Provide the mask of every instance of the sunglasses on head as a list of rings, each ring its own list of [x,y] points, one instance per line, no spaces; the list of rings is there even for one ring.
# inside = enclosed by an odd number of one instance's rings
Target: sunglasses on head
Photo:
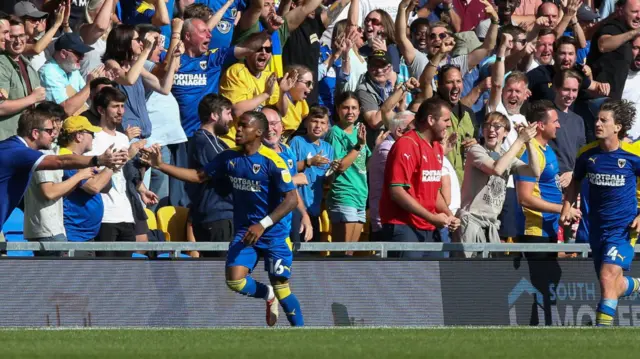
[[[261,52],[270,53],[268,54],[272,53],[272,51],[273,47],[271,46],[264,46],[260,48],[259,48],[257,52]]]
[[[383,23],[379,20],[375,18],[366,18],[364,21],[364,23],[365,25],[370,22],[372,25],[377,26],[381,26],[382,24]]]
[[[441,40],[443,40],[448,37],[448,34],[445,32],[437,34],[435,33],[431,33],[430,32],[429,37],[431,40],[435,40],[437,38],[439,38]]]

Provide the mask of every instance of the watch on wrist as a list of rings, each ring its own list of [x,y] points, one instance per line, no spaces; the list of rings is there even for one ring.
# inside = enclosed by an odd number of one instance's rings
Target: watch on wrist
[[[362,147],[363,146],[359,143],[357,143],[354,147],[355,150],[359,152],[361,151]]]
[[[91,160],[91,165],[95,167],[98,167],[99,165],[99,161],[98,156],[93,156]]]
[[[505,57],[497,56],[496,57],[496,62],[500,62],[504,61]]]

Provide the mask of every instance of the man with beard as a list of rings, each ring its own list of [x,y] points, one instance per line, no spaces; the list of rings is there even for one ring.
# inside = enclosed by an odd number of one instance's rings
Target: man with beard
[[[491,24],[482,45],[468,54],[455,57],[449,55],[456,43],[448,24],[439,21],[432,23],[425,52],[418,51],[407,37],[407,20],[416,5],[410,0],[403,0],[399,6],[395,25],[396,41],[401,53],[404,57],[411,76],[418,78],[428,66],[432,65],[439,68],[445,65],[457,65],[464,76],[492,52],[495,47],[499,24],[498,15],[492,5],[485,2],[487,15],[491,20]],[[449,49],[438,62],[434,62],[434,57],[444,48]],[[434,81],[433,88],[437,87]],[[437,81],[435,75],[433,80]]]
[[[288,89],[285,84],[285,91],[282,91],[278,85],[275,73],[267,69],[268,64],[272,56],[273,47],[271,39],[267,39],[259,50],[248,55],[243,63],[237,63],[228,68],[225,72],[220,82],[220,94],[230,100],[233,105],[233,115],[237,118],[245,112],[254,110],[260,107],[268,105],[276,105],[281,113],[287,113],[287,104],[284,98]],[[232,146],[235,138],[235,127],[231,125],[231,130],[223,139],[228,145]],[[288,74],[284,76],[288,79]]]
[[[579,97],[589,98],[584,91],[588,90],[596,95],[605,96],[609,95],[609,84],[591,80],[591,69],[586,65],[580,66],[576,64],[576,53],[578,46],[577,41],[572,37],[564,36],[557,39],[553,45],[554,55],[554,64],[541,65],[527,73],[531,95],[530,100],[532,101],[544,99],[554,101],[556,96],[556,90],[552,84],[554,78],[558,72],[569,69],[577,71],[584,78],[581,82]]]
[[[66,33],[57,40],[55,44],[55,52],[52,57],[39,71],[40,79],[42,84],[46,90],[46,99],[62,105],[68,115],[72,115],[76,113],[80,113],[88,109],[86,103],[90,94],[90,82],[95,78],[100,77],[103,67],[99,67],[87,76],[87,81],[84,80],[80,72],[80,62],[84,55],[94,49],[84,44],[80,36],[74,33]]]
[[[640,114],[640,35],[637,35],[632,42],[632,52],[634,60],[631,64],[629,69],[622,96],[622,99],[628,100],[635,105],[636,111],[636,118],[632,126],[627,132],[626,136],[633,141],[635,141],[640,138],[640,122],[637,118],[637,114]]]
[[[0,141],[13,136],[16,132],[20,115],[26,109],[45,99],[45,89],[40,86],[40,80],[37,73],[31,66],[27,58],[22,55],[25,49],[26,39],[23,22],[19,17],[12,16],[8,18],[9,31],[5,46],[4,52],[0,53],[0,90],[6,93],[4,101],[0,102]]]
[[[443,154],[443,148],[440,142],[445,138],[447,132],[452,125],[449,105],[441,99],[429,98],[421,104],[415,118],[415,129],[408,132],[394,143],[388,155],[380,203],[380,214],[385,239],[398,242],[434,242],[434,235],[438,228],[448,227],[452,232],[461,224],[449,209],[440,191]],[[402,258],[422,258],[423,252],[401,252]]]
[[[195,238],[197,242],[230,242],[233,238],[233,208],[231,195],[224,189],[216,188],[210,183],[187,183],[185,188],[191,202],[190,213]],[[201,126],[189,140],[188,147],[189,168],[200,170],[220,153],[230,147],[219,138],[229,133],[229,127],[232,121],[232,103],[224,97],[216,94],[207,94],[198,105],[198,111],[201,122]],[[200,252],[203,257],[220,256],[215,252]]]

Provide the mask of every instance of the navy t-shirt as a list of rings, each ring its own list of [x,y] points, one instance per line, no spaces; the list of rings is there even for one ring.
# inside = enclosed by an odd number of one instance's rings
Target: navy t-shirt
[[[9,216],[19,203],[22,198],[34,171],[39,163],[44,159],[45,155],[38,151],[29,148],[24,140],[15,135],[0,142],[0,229],[2,227]]]

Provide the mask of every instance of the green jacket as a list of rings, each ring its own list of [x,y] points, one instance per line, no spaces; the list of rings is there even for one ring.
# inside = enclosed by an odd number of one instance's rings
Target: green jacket
[[[449,153],[447,157],[454,168],[461,185],[464,177],[464,149],[462,146],[462,142],[467,138],[475,138],[475,129],[474,124],[475,116],[472,111],[472,110],[458,103],[451,111],[451,118],[452,126],[449,128],[448,133],[457,133],[457,141],[455,147]]]
[[[20,73],[19,65],[5,54],[0,54],[0,88],[8,91],[8,100],[16,100],[28,96],[26,84]],[[10,115],[0,116],[0,140],[3,140],[16,134],[18,124],[18,120],[22,111]],[[40,87],[40,82],[38,74],[25,56],[21,56],[22,61],[26,64],[27,72],[33,89]]]

